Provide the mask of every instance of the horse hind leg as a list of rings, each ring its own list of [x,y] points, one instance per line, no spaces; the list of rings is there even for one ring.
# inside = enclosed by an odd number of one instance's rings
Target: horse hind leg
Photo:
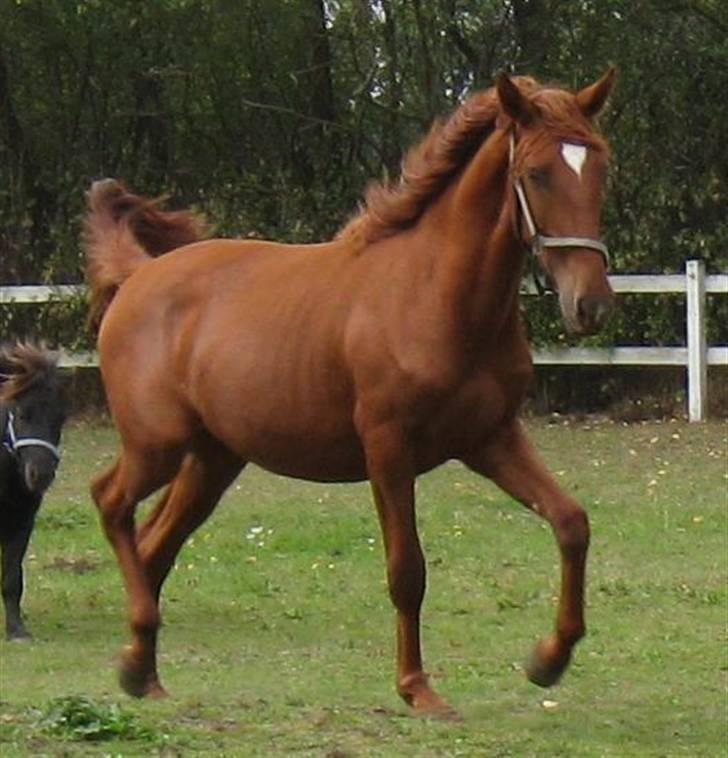
[[[123,577],[128,601],[128,615],[132,637],[131,644],[122,652],[121,685],[130,695],[138,697],[149,696],[159,697],[165,694],[157,676],[156,665],[156,647],[160,616],[157,598],[150,588],[137,548],[134,517],[137,503],[172,479],[180,464],[182,450],[170,451],[163,455],[149,455],[142,451],[134,452],[125,449],[116,464],[92,483],[91,493],[99,511],[103,529],[113,549]]]
[[[158,608],[162,586],[180,549],[188,537],[213,511],[224,491],[245,465],[242,461],[221,445],[210,438],[198,441],[185,455],[177,475],[148,519],[137,532],[136,546],[147,592]],[[144,630],[135,629],[133,620],[131,629],[135,635],[135,644],[125,650],[121,663],[120,678],[122,686],[128,693],[138,696],[158,694],[160,688],[156,665],[156,626],[153,638],[144,636]]]
[[[165,580],[181,548],[191,533],[197,529],[211,514],[224,492],[246,464],[221,444],[209,437],[200,438],[184,458],[178,474],[149,518],[137,533],[137,547],[150,590],[158,599]]]

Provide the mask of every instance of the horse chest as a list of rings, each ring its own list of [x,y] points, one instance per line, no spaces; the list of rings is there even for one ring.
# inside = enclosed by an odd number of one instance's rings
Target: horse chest
[[[422,410],[414,425],[413,441],[425,469],[480,445],[486,440],[496,434],[503,424],[509,421],[518,410],[525,396],[531,377],[530,363],[522,362],[507,370],[479,367],[449,391],[430,398],[429,403],[422,403]]]

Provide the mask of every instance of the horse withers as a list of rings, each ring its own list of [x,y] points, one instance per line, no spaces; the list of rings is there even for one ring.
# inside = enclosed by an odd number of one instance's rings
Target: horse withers
[[[600,238],[600,217],[609,160],[608,148],[594,124],[612,89],[614,70],[578,92],[543,86],[529,78],[501,76],[496,86],[469,98],[405,157],[400,181],[369,188],[363,208],[329,244],[288,245],[252,240],[202,239],[202,224],[192,213],[162,211],[157,202],[134,195],[114,179],[96,182],[89,191],[85,244],[101,372],[122,448],[115,465],[92,482],[92,493],[127,590],[131,645],[122,654],[121,683],[134,696],[165,694],[156,670],[161,588],[186,538],[210,515],[224,491],[249,461],[282,475],[318,481],[341,482],[370,479],[383,535],[389,590],[397,615],[397,692],[418,714],[449,714],[453,711],[431,686],[422,664],[419,618],[427,574],[415,520],[415,477],[451,459],[459,459],[549,522],[561,553],[561,588],[554,630],[537,644],[526,672],[532,681],[546,687],[560,679],[584,630],[583,603],[589,525],[583,508],[563,492],[532,449],[516,416],[532,377],[532,360],[520,314],[519,289],[529,250],[557,291],[564,321],[575,334],[596,333],[604,324],[614,299],[607,277],[608,250]],[[146,522],[135,528],[135,510],[140,500],[168,485]]]
[[[23,589],[23,561],[34,525],[36,515],[46,491],[54,479],[60,456],[59,446],[65,415],[65,394],[57,366],[57,354],[29,344],[16,344],[0,349],[0,547],[2,559],[2,595],[5,612],[6,637],[10,640],[23,640],[30,636],[23,622],[20,605]]]

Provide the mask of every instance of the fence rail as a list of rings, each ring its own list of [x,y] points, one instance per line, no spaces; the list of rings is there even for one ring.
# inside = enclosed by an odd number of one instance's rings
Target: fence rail
[[[608,348],[569,348],[541,349],[534,351],[534,362],[538,365],[559,365],[678,366],[687,368],[688,416],[690,421],[705,420],[707,408],[707,366],[728,366],[728,346],[706,346],[706,294],[728,294],[728,274],[706,275],[702,261],[691,260],[686,263],[686,274],[656,275],[644,274],[610,275],[610,282],[616,294],[631,293],[653,294],[664,293],[682,293],[686,295],[687,324],[686,347],[617,346]],[[85,295],[85,285],[57,285],[53,286],[12,286],[0,287],[0,305],[61,301]],[[60,366],[89,368],[97,365],[95,352],[61,352]]]

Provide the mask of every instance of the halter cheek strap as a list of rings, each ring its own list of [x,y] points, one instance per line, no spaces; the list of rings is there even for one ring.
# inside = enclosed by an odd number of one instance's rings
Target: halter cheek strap
[[[56,461],[59,461],[61,456],[59,447],[43,439],[34,437],[17,437],[14,427],[14,416],[12,411],[8,411],[5,429],[2,439],[2,445],[12,453],[17,453],[18,450],[24,447],[41,447],[47,449],[54,457]]]
[[[572,236],[547,236],[539,234],[531,211],[523,185],[520,178],[514,178],[514,187],[519,207],[527,227],[529,236],[528,244],[534,256],[540,256],[544,248],[565,247],[581,247],[596,250],[602,255],[606,268],[609,269],[610,261],[607,246],[599,240],[588,238]],[[509,165],[513,167],[515,151],[515,139],[511,131],[509,147]]]

